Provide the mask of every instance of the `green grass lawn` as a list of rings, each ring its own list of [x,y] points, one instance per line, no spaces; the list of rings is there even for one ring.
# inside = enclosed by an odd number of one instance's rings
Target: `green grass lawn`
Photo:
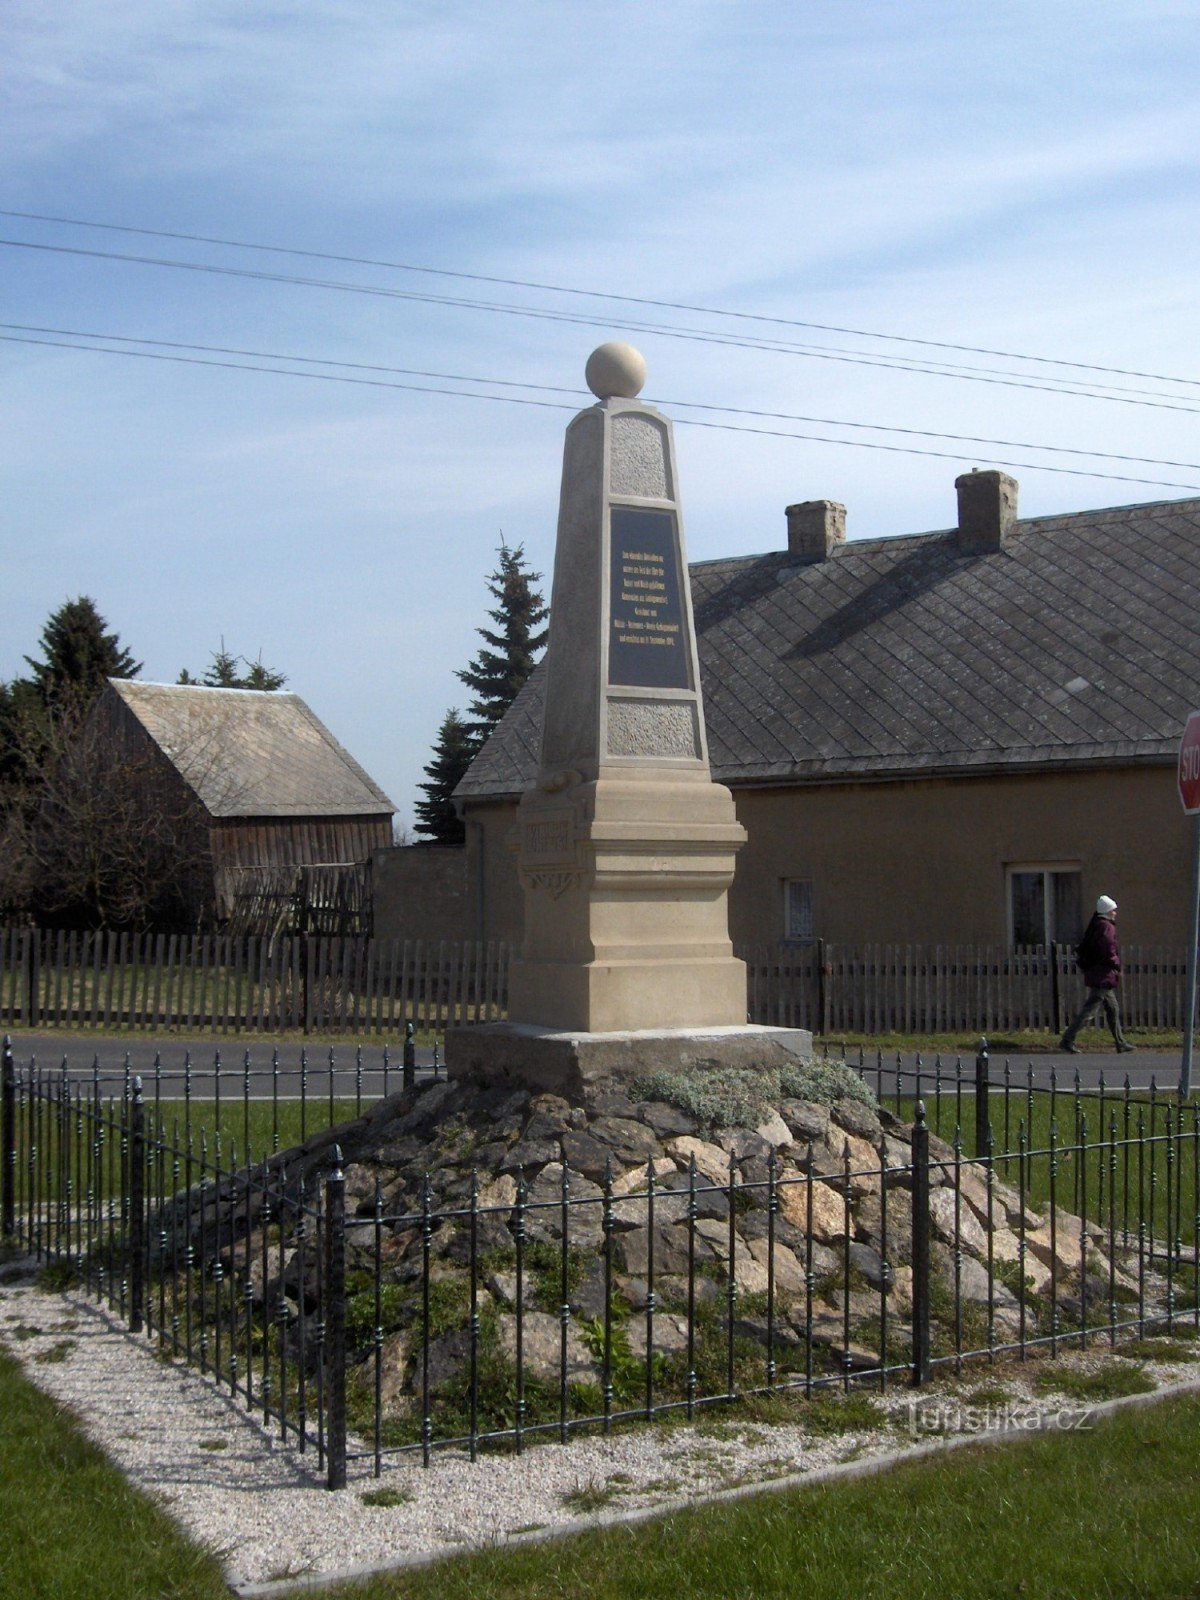
[[[211,1600],[229,1594],[215,1558],[186,1539],[164,1513],[129,1486],[100,1450],[85,1438],[68,1414],[24,1379],[15,1360],[0,1351],[0,1495],[4,1532],[0,1542],[0,1596],[41,1600]]]
[[[423,1571],[336,1589],[339,1600],[543,1600],[547,1597],[587,1597],[591,1600],[751,1600],[847,1600],[924,1600],[945,1595],[967,1600],[1117,1597],[1164,1600],[1195,1596],[1200,1586],[1200,1543],[1194,1536],[1200,1493],[1194,1458],[1200,1399],[1189,1397],[1122,1414],[1089,1433],[1046,1435],[1014,1445],[974,1449],[900,1467],[883,1476],[767,1495],[556,1542],[455,1558]]]

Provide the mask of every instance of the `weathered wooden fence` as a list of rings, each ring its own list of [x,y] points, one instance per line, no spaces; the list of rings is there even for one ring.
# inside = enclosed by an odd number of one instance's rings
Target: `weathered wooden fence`
[[[811,1028],[816,1033],[908,1033],[1042,1029],[1063,1030],[1086,992],[1069,945],[1012,949],[996,946],[912,944],[841,945],[816,940],[812,944],[738,950],[748,966],[749,1009],[752,1020],[768,1024]],[[1127,1026],[1181,1029],[1185,1004],[1186,954],[1181,950],[1125,945],[1120,997]]]
[[[253,937],[186,936],[9,928],[0,931],[0,1024],[27,1028],[112,1026],[133,1029],[171,1028],[229,1033],[282,1031],[372,1033],[402,1031],[405,1021],[432,1028],[497,1019],[506,1012],[508,954],[506,945],[315,936]]]
[[[242,937],[141,935],[8,928],[0,931],[0,1025],[15,1027],[112,1027],[223,1032],[385,1033],[411,1020],[421,1028],[495,1020],[507,1015],[507,945],[319,936]],[[1020,949],[958,945],[844,945],[818,942],[738,950],[748,967],[748,1015],[755,1023],[810,1028],[816,1033],[911,1033],[1064,1028],[1084,994],[1069,946]],[[1182,1028],[1186,972],[1185,952],[1129,945],[1123,952],[1122,1007],[1128,1026]]]

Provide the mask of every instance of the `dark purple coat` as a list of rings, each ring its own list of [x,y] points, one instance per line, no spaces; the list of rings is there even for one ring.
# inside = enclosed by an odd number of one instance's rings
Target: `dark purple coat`
[[[1115,988],[1120,982],[1121,962],[1119,942],[1115,925],[1111,920],[1096,913],[1091,919],[1078,949],[1078,964],[1089,988]]]

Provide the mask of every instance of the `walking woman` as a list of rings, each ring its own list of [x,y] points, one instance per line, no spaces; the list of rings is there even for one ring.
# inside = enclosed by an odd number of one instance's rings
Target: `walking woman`
[[[1108,895],[1101,895],[1076,953],[1076,960],[1087,985],[1087,998],[1062,1037],[1059,1047],[1066,1053],[1079,1054],[1075,1040],[1081,1030],[1101,1014],[1111,1031],[1117,1051],[1123,1053],[1136,1049],[1123,1034],[1117,989],[1121,973],[1120,947],[1115,924],[1117,903]]]

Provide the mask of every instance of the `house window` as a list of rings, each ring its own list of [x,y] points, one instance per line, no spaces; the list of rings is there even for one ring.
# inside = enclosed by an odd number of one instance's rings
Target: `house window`
[[[812,941],[814,936],[813,899],[811,880],[784,880],[784,937],[786,941],[797,942]]]
[[[1008,911],[1010,944],[1015,947],[1057,943],[1076,944],[1082,934],[1082,875],[1078,866],[1057,865],[1021,865],[1008,867]]]

